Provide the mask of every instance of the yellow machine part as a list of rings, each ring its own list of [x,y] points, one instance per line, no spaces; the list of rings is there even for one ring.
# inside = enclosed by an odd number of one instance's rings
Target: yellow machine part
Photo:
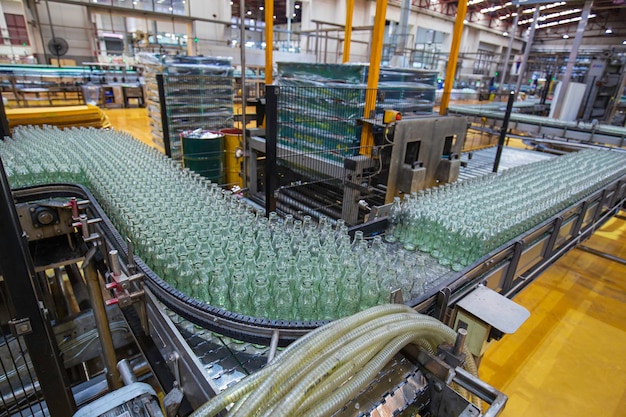
[[[383,123],[385,124],[389,124],[397,121],[401,119],[401,117],[402,117],[400,112],[395,110],[385,110],[384,112],[383,119]]]
[[[220,130],[220,133],[224,135],[224,153],[225,182],[230,187],[236,186],[243,187],[243,180],[241,174],[241,169],[242,157],[237,155],[242,149],[242,141],[243,135],[240,129],[233,128]]]
[[[111,128],[111,125],[108,118],[101,109],[96,106],[86,105],[80,105],[78,106],[52,107],[20,108],[14,109],[6,109],[6,114],[10,128],[21,125],[49,125],[56,126],[60,128],[73,127]]]

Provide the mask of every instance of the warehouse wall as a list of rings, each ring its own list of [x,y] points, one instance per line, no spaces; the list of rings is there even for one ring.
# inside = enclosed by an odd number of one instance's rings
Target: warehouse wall
[[[54,37],[65,39],[69,45],[68,53],[61,58],[75,60],[77,64],[94,60],[94,46],[92,42],[93,37],[91,28],[92,26],[88,17],[87,8],[83,6],[58,3],[50,3],[50,15],[48,12],[45,2],[40,2],[36,7],[39,15],[40,23],[40,30],[43,38],[45,53],[48,57],[48,64],[50,58],[56,58],[49,51],[47,47],[48,42]],[[44,50],[38,49],[38,58],[40,63],[43,63],[42,55],[44,55]]]
[[[23,15],[25,14],[23,6],[21,2],[9,1],[2,1],[0,4],[0,26],[2,33],[2,37],[6,40],[0,43],[0,56],[6,56],[14,62],[26,63],[32,60],[32,50],[31,46],[11,45],[9,41],[9,35],[5,18],[4,13]]]

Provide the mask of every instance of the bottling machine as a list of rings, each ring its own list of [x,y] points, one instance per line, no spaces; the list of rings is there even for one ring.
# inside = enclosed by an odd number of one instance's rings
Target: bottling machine
[[[1,247],[3,343],[0,352],[4,375],[2,382],[2,412],[6,415],[71,415],[82,406],[76,415],[187,415],[213,397],[246,381],[288,346],[328,322],[324,320],[279,320],[257,317],[214,306],[182,291],[158,275],[132,250],[135,243],[119,233],[98,200],[84,186],[63,184],[39,185],[11,190],[2,170]],[[479,359],[488,344],[519,328],[529,313],[509,300],[560,256],[578,244],[621,207],[626,197],[626,178],[622,173],[500,246],[458,271],[442,269],[439,277],[414,298],[392,291],[388,300],[406,304],[416,311],[436,318],[459,332],[455,340],[425,350],[408,347],[397,354],[355,398],[337,409],[333,415],[355,415],[496,416],[502,409],[507,397],[462,369],[470,354]],[[390,147],[388,174],[397,190],[411,192],[417,184],[453,178],[458,160],[454,155],[463,133],[460,119],[419,118],[396,123],[394,136],[402,146]],[[415,163],[428,158],[425,144],[414,148],[416,124],[432,129],[440,139],[431,146],[449,157],[432,159],[437,167]],[[383,234],[386,222],[383,210],[378,217],[352,229]],[[130,164],[137,156],[117,143],[115,164]],[[186,186],[203,186],[198,177],[183,171]],[[483,409],[460,393],[467,392],[490,405]],[[122,189],[133,179],[120,177]],[[86,147],[78,155],[88,158]]]

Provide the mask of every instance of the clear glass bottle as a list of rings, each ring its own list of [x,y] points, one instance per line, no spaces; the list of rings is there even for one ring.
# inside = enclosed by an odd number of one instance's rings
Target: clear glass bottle
[[[331,276],[325,279],[320,289],[320,294],[318,306],[319,314],[319,319],[324,320],[333,320],[338,318],[338,314],[340,301],[338,284],[334,277]]]
[[[315,293],[313,281],[307,277],[303,277],[300,286],[297,308],[298,308],[298,319],[304,321],[318,320],[317,301],[317,297]]]
[[[294,319],[293,309],[294,311],[294,298],[290,286],[290,282],[288,278],[284,276],[278,278],[273,290],[274,318],[280,320],[290,320]]]
[[[229,296],[231,308],[231,311],[245,315],[249,315],[250,295],[246,278],[241,270],[235,270],[232,275],[229,291]]]
[[[400,224],[400,218],[402,210],[400,197],[396,196],[393,202],[388,216],[389,222],[389,226],[385,234],[385,240],[390,243],[393,243],[397,241],[398,227],[399,222]]]
[[[257,276],[253,283],[252,296],[252,310],[251,314],[255,317],[260,318],[266,318],[268,319],[274,316],[273,307],[269,288],[268,281],[262,276]]]
[[[339,306],[339,316],[342,317],[348,316],[356,313],[359,309],[360,297],[360,291],[357,278],[353,276],[344,276],[343,281],[343,287],[341,291],[341,298]]]

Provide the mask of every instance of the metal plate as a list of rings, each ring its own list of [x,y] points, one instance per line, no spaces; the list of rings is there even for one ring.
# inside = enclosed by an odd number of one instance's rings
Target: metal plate
[[[529,311],[525,308],[492,290],[484,286],[480,286],[458,302],[458,306],[501,332],[509,334],[513,333],[527,320],[530,315]]]

